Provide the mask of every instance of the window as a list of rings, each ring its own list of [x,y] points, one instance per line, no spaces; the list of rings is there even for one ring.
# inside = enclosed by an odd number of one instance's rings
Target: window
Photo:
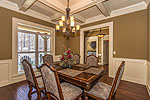
[[[24,25],[22,29],[22,26],[18,26],[18,50],[17,48],[18,56],[18,72],[21,71],[23,71],[22,60],[25,59],[27,59],[32,65],[34,69],[36,65],[41,64],[43,63],[43,59],[42,59],[45,54],[50,54],[51,52],[51,38],[50,31],[44,31],[37,29],[36,29],[29,27],[24,27]]]

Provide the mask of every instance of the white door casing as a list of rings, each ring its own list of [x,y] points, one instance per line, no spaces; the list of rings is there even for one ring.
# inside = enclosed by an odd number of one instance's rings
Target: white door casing
[[[84,32],[89,30],[94,29],[105,27],[109,27],[109,76],[112,77],[113,75],[113,67],[112,69],[113,65],[113,22],[110,22],[102,24],[86,27],[87,28],[81,28],[80,33],[80,54],[81,58],[80,63],[84,63]]]

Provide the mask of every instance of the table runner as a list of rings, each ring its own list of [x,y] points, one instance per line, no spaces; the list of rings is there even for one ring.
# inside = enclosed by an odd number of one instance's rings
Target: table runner
[[[103,66],[102,68],[90,68],[84,71],[84,72],[93,74],[97,75],[103,71],[104,70]]]
[[[85,64],[78,64],[74,66],[85,68],[88,68],[92,66],[90,66]]]
[[[57,72],[70,76],[74,77],[75,76],[83,72],[84,71],[80,71],[67,68],[68,69],[64,69]]]

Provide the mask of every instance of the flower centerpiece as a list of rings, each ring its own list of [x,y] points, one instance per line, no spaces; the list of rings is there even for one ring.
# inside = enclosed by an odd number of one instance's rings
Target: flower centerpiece
[[[71,49],[72,48],[69,48],[64,50],[65,51],[61,58],[60,59],[60,66],[64,67],[65,68],[72,68],[74,66],[75,62],[73,60],[73,55]]]

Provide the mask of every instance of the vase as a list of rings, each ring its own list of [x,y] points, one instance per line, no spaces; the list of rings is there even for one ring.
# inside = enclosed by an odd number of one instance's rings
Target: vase
[[[68,68],[72,69],[73,65],[69,64],[68,67]]]

